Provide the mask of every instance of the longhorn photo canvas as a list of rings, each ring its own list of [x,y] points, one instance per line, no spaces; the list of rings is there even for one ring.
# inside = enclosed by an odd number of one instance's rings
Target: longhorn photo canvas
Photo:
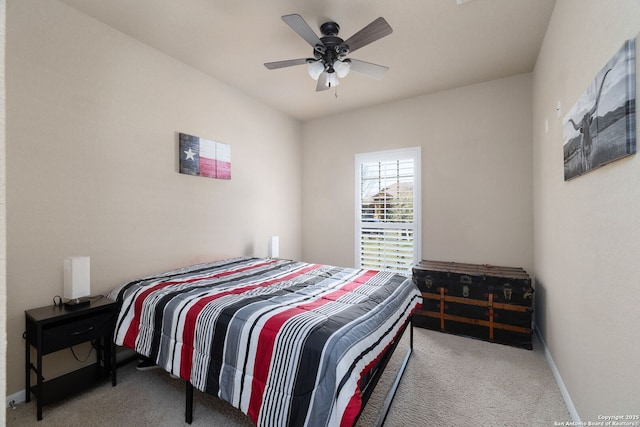
[[[600,71],[563,120],[564,152],[564,173],[565,181],[584,174],[596,168],[636,152],[636,134],[635,111],[636,106],[635,69],[635,39],[626,40],[622,47]]]
[[[230,149],[229,145],[187,134],[179,133],[179,173],[227,180],[231,180],[231,170]]]

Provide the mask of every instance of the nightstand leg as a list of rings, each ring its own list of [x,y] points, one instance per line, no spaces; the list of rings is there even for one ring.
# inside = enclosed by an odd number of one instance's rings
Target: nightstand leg
[[[108,371],[106,349],[103,350],[103,344],[107,338],[103,337],[99,338],[95,341],[96,355],[96,360],[98,369],[102,368],[102,373],[103,375]],[[92,341],[92,345],[94,344]]]
[[[43,392],[43,387],[42,380],[43,382],[42,371],[42,335],[41,326],[39,326],[37,336],[37,365],[36,369],[37,383],[36,395],[37,407],[37,419],[38,421],[42,420]]]
[[[28,331],[29,331],[29,323],[26,319],[25,336],[25,384],[26,386],[25,391],[26,397],[25,399],[27,403],[30,402],[31,395],[30,386],[31,365],[30,358],[30,339]]]

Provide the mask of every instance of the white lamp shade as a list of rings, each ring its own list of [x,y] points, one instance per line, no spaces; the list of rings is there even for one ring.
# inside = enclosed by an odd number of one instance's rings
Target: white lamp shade
[[[338,85],[339,83],[339,81],[336,75],[336,72],[332,72],[334,73],[328,73],[327,84],[328,87],[333,87]]]
[[[90,256],[77,256],[75,257],[68,257],[64,259],[64,290],[63,294],[64,298],[71,300],[91,295],[90,294]]]
[[[268,250],[269,254],[269,258],[275,258],[279,257],[279,236],[270,236],[269,239],[269,246]]]
[[[324,64],[320,61],[313,61],[315,62],[310,62],[308,65],[307,70],[309,74],[314,80],[318,80],[318,79],[320,75],[324,70]]]
[[[336,73],[338,78],[343,78],[347,76],[350,70],[351,63],[348,59],[344,61],[336,60],[333,65],[333,67]]]

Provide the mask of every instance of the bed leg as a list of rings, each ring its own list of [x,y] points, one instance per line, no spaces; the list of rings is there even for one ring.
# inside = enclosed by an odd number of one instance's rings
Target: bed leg
[[[400,368],[393,384],[386,397],[383,407],[382,411],[380,413],[375,426],[379,427],[383,426],[389,411],[400,382],[407,366],[410,357],[412,353],[412,348],[408,348],[406,352],[405,357]]]
[[[410,322],[410,349],[413,350],[414,329],[413,318],[413,317],[412,315]]]
[[[388,392],[384,402],[383,408],[374,426],[379,427],[383,426],[398,388],[401,380],[407,367],[408,363],[413,351],[413,316],[408,324],[410,335],[410,339],[409,348],[407,348],[403,361],[398,371],[394,382],[391,388]]]
[[[188,381],[186,381],[186,402],[185,417],[185,421],[188,425],[192,423],[193,415],[193,385]]]

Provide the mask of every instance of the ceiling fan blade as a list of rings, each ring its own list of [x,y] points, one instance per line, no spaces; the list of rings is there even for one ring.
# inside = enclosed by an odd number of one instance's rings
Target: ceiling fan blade
[[[351,63],[350,70],[365,74],[376,79],[382,79],[386,73],[389,69],[389,67],[384,66],[371,63],[355,59],[350,59]]]
[[[272,62],[264,63],[264,66],[270,70],[299,65],[306,64],[307,62],[307,58],[302,58],[298,59],[287,60]]]
[[[316,91],[321,91],[328,90],[329,88],[327,84],[328,80],[328,74],[327,72],[323,72],[318,78],[318,82],[316,87]]]
[[[281,19],[287,24],[299,35],[304,39],[313,47],[319,44],[322,45],[322,42],[316,34],[306,22],[299,14],[282,15]]]
[[[345,41],[344,44],[348,46],[350,52],[352,52],[375,41],[392,33],[394,31],[383,17],[379,17],[368,25],[363,28]]]

